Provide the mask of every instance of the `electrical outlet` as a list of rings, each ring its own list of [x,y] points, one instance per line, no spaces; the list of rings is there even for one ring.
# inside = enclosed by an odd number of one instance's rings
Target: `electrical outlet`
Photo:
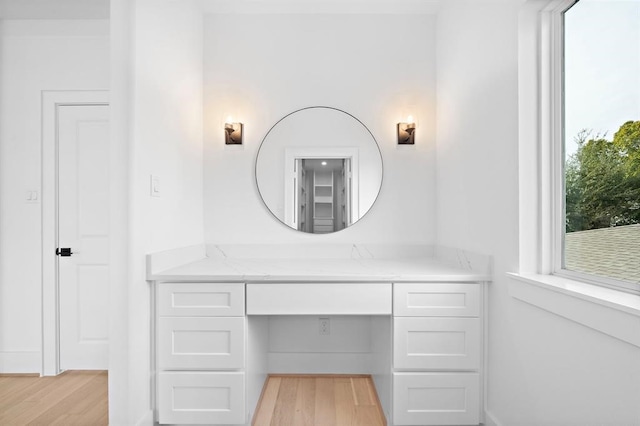
[[[25,199],[26,203],[38,203],[39,201],[39,194],[38,190],[28,190],[27,192],[26,190],[26,195]]]
[[[319,318],[319,335],[330,335],[330,319],[326,317],[323,317]]]

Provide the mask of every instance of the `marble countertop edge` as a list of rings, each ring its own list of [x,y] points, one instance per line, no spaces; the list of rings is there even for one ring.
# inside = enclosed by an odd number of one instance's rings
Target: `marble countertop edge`
[[[439,282],[467,282],[492,281],[492,264],[491,257],[458,249],[425,245],[375,245],[305,246],[296,252],[296,246],[290,245],[262,246],[258,245],[216,246],[200,244],[168,250],[147,255],[147,281],[261,282]]]
[[[252,282],[256,283],[299,282],[343,282],[347,283],[366,282],[486,282],[492,279],[490,269],[478,270],[473,269],[470,262],[454,263],[431,257],[408,257],[352,259],[300,258],[286,259],[201,257],[196,255],[191,258],[183,257],[184,263],[174,261],[167,263],[167,269],[148,270],[147,281]]]
[[[263,283],[298,283],[302,284],[309,283],[387,283],[391,282],[396,283],[409,283],[440,282],[453,283],[476,282],[487,282],[491,281],[490,277],[479,275],[441,275],[409,277],[361,276],[356,277],[340,276],[312,276],[308,275],[292,276],[271,276],[267,277],[257,276],[219,275],[184,275],[161,274],[148,277],[148,281],[163,282],[181,282],[240,283],[252,284]]]

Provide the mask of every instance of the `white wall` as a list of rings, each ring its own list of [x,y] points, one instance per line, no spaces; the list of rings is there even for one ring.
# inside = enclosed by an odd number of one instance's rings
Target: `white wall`
[[[518,270],[518,5],[505,3],[446,7],[438,17],[438,68],[437,201],[438,244],[494,255],[494,282],[489,285],[489,377],[487,401],[488,409],[494,420],[503,425],[634,425],[640,423],[640,349],[512,298],[508,293],[509,280],[504,273]]]
[[[139,0],[133,7],[117,2],[113,5],[124,31],[132,30],[130,37],[131,51],[120,45],[122,54],[113,65],[123,77],[114,90],[125,104],[132,101],[129,117],[120,116],[119,126],[126,120],[130,136],[131,174],[130,185],[131,197],[129,277],[125,291],[115,295],[126,306],[124,313],[117,304],[112,307],[112,317],[126,316],[126,320],[112,320],[112,332],[126,336],[124,353],[114,349],[118,358],[111,363],[110,370],[117,375],[112,382],[119,390],[110,393],[110,425],[151,424],[153,419],[151,409],[151,326],[150,285],[146,282],[145,255],[149,253],[203,242],[202,165],[202,14],[195,1]],[[158,176],[160,183],[160,197],[150,197],[150,175]]]
[[[390,15],[271,14],[267,15],[208,15],[205,21],[205,110],[204,173],[205,239],[207,243],[355,243],[360,242],[389,243],[432,243],[435,238],[435,148],[434,134],[435,112],[435,18],[431,15]],[[380,195],[370,212],[353,227],[330,235],[319,236],[297,232],[280,223],[266,209],[256,188],[255,175],[255,157],[262,139],[271,126],[285,115],[300,108],[318,105],[339,108],[359,118],[374,134],[382,150],[384,173]],[[396,122],[406,118],[407,110],[419,118],[415,147],[397,147],[396,142]],[[230,114],[244,123],[245,143],[243,147],[224,147],[223,121]]]
[[[48,90],[108,89],[109,84],[109,51],[108,22],[79,20],[70,21],[0,20],[0,262],[0,372],[40,373],[41,326],[41,203],[26,203],[26,191],[41,191],[41,91]]]

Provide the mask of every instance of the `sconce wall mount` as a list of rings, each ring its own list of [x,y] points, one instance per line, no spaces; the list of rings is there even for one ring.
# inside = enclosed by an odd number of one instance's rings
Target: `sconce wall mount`
[[[243,124],[238,122],[236,123],[229,122],[224,124],[225,136],[225,145],[243,145]]]
[[[403,123],[397,123],[397,143],[400,145],[404,145],[406,144],[411,145],[415,144],[415,132],[416,126],[415,122],[407,122]]]

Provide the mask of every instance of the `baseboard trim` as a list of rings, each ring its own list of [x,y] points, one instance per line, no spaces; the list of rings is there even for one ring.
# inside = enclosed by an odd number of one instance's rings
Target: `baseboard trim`
[[[153,414],[153,410],[148,410],[141,418],[136,424],[136,426],[153,426],[154,424]]]
[[[487,410],[485,410],[485,421],[484,425],[487,426],[502,426],[501,422],[498,421],[492,413]]]
[[[0,373],[13,374],[41,374],[41,357],[40,352],[26,352],[0,352]]]

